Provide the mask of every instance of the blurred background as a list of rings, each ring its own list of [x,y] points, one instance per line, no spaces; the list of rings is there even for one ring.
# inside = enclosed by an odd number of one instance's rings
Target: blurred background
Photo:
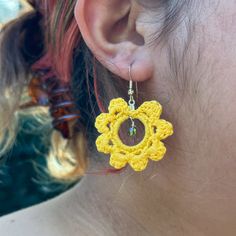
[[[19,15],[30,10],[31,10],[31,8],[29,4],[26,1],[22,0],[0,0],[0,24],[1,26],[11,20],[15,18]]]
[[[0,159],[0,216],[2,216],[16,211],[42,202],[54,197],[70,188],[72,185],[55,182],[51,179],[44,170],[46,165],[45,160],[45,156],[47,152],[47,147],[49,143],[50,127],[41,127],[36,118],[32,117],[31,118],[22,116],[20,120],[20,129],[17,135],[16,141],[14,146],[4,157]],[[23,0],[0,0],[0,28],[2,28],[6,23],[31,10],[30,4]]]

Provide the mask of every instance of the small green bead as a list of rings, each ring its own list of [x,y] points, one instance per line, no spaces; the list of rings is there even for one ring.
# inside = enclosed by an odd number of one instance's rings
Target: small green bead
[[[137,129],[135,127],[131,127],[129,130],[129,134],[131,137],[136,135],[137,133]]]

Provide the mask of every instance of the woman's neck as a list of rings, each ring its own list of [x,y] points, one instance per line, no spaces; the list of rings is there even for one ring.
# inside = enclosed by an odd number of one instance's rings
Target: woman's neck
[[[103,176],[91,175],[86,176],[74,189],[73,200],[73,212],[76,216],[78,228],[87,228],[88,234],[97,233],[100,235],[150,235],[183,235],[183,230],[186,234],[197,235],[200,233],[185,219],[178,215],[178,205],[175,212],[175,203],[174,196],[164,185],[157,189],[156,180],[154,181],[144,174],[140,173],[129,173],[125,172],[120,174]]]

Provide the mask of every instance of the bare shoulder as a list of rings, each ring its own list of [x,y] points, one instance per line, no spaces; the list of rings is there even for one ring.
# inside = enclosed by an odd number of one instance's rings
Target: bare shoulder
[[[73,227],[69,227],[69,223],[67,219],[72,217],[68,214],[73,214],[73,201],[71,201],[73,197],[73,189],[67,192],[56,198],[35,206],[28,208],[6,216],[0,218],[0,236],[30,236],[35,235],[52,236],[73,235]]]

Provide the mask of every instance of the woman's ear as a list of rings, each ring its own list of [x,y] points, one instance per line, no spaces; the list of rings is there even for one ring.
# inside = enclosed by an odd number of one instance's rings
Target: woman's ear
[[[82,35],[86,43],[97,59],[109,70],[115,74],[129,81],[129,66],[132,65],[132,76],[134,81],[143,81],[152,77],[153,71],[152,49],[146,45],[148,36],[148,29],[146,29],[142,23],[139,23],[143,9],[143,8],[132,0],[78,0],[75,9],[75,16]]]

